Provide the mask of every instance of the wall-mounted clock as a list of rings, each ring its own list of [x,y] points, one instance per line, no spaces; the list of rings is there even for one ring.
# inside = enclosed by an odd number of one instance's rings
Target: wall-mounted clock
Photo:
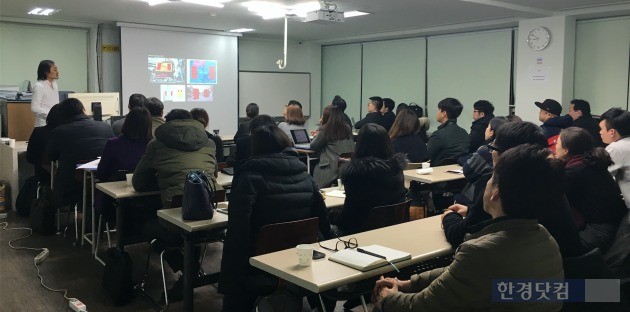
[[[535,51],[539,51],[545,49],[549,45],[551,38],[550,32],[547,28],[540,26],[532,28],[529,33],[527,37],[527,42],[529,47]]]

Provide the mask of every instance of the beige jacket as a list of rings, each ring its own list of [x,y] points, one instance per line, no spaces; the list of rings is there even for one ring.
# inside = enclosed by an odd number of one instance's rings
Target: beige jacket
[[[562,302],[496,303],[492,301],[492,279],[538,278],[543,279],[560,279],[564,278],[561,256],[557,244],[544,227],[538,224],[536,220],[518,219],[502,219],[490,224],[472,236],[457,249],[453,263],[447,267],[425,272],[412,277],[412,293],[400,293],[384,298],[381,311],[450,311],[560,311]]]

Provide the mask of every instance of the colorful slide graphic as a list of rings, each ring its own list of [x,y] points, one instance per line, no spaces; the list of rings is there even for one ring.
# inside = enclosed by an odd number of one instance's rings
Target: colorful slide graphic
[[[150,75],[150,81],[153,83],[185,83],[184,78],[186,76],[185,69],[185,59],[173,58],[167,58],[160,56],[148,56],[148,68]]]
[[[185,91],[185,85],[160,85],[160,98],[162,102],[183,102],[186,100]]]
[[[188,85],[186,92],[186,101],[193,102],[209,102],[213,101],[214,93],[214,85]]]
[[[206,84],[217,85],[217,61],[212,60],[187,59],[187,71],[188,69],[187,82],[189,84]]]

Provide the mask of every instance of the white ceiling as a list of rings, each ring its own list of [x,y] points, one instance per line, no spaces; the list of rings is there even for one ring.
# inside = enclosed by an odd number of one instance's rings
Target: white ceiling
[[[311,40],[323,43],[350,42],[360,40],[371,40],[387,37],[391,38],[485,29],[517,25],[518,20],[564,14],[575,15],[579,18],[622,15],[630,15],[630,1],[608,0],[339,0],[335,1],[340,11],[360,10],[373,13],[370,15],[351,18],[344,23],[304,23],[296,21],[289,21],[289,38],[293,40]],[[246,0],[233,0],[220,9],[181,2],[166,3],[152,7],[140,0],[0,0],[0,18],[33,18],[25,13],[35,7],[48,7],[62,10],[51,17],[34,17],[38,19],[98,23],[125,22],[219,30],[226,30],[245,27],[257,29],[254,33],[247,33],[245,37],[282,38],[283,23],[281,19],[265,20],[249,12],[240,3]],[[290,4],[309,1],[307,0],[287,0],[278,2]]]

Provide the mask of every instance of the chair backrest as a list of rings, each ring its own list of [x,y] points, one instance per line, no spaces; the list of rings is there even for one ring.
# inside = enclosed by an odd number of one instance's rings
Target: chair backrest
[[[407,200],[400,203],[372,208],[369,215],[365,226],[365,230],[371,230],[389,226],[402,223],[409,221],[409,208],[411,204],[411,200]]]
[[[183,196],[181,195],[175,195],[172,197],[171,204],[171,208],[175,208],[183,206],[182,205],[182,200]],[[225,201],[226,195],[226,191],[224,190],[215,190],[215,202],[220,202]]]
[[[406,170],[416,169],[420,169],[422,167],[422,163],[408,163],[405,169]]]
[[[294,247],[300,244],[307,244],[317,242],[317,237],[319,226],[319,217],[304,219],[300,220],[266,225],[261,228],[257,237],[256,254],[260,255]]]
[[[454,157],[452,158],[446,158],[442,160],[438,163],[438,166],[442,166],[449,165],[457,164],[458,157]]]
[[[566,279],[592,279],[613,278],[611,273],[605,263],[604,258],[599,248],[596,248],[580,256],[563,258],[563,265]]]
[[[232,167],[226,162],[220,162],[217,164],[218,170],[219,172],[224,169],[230,167]]]

